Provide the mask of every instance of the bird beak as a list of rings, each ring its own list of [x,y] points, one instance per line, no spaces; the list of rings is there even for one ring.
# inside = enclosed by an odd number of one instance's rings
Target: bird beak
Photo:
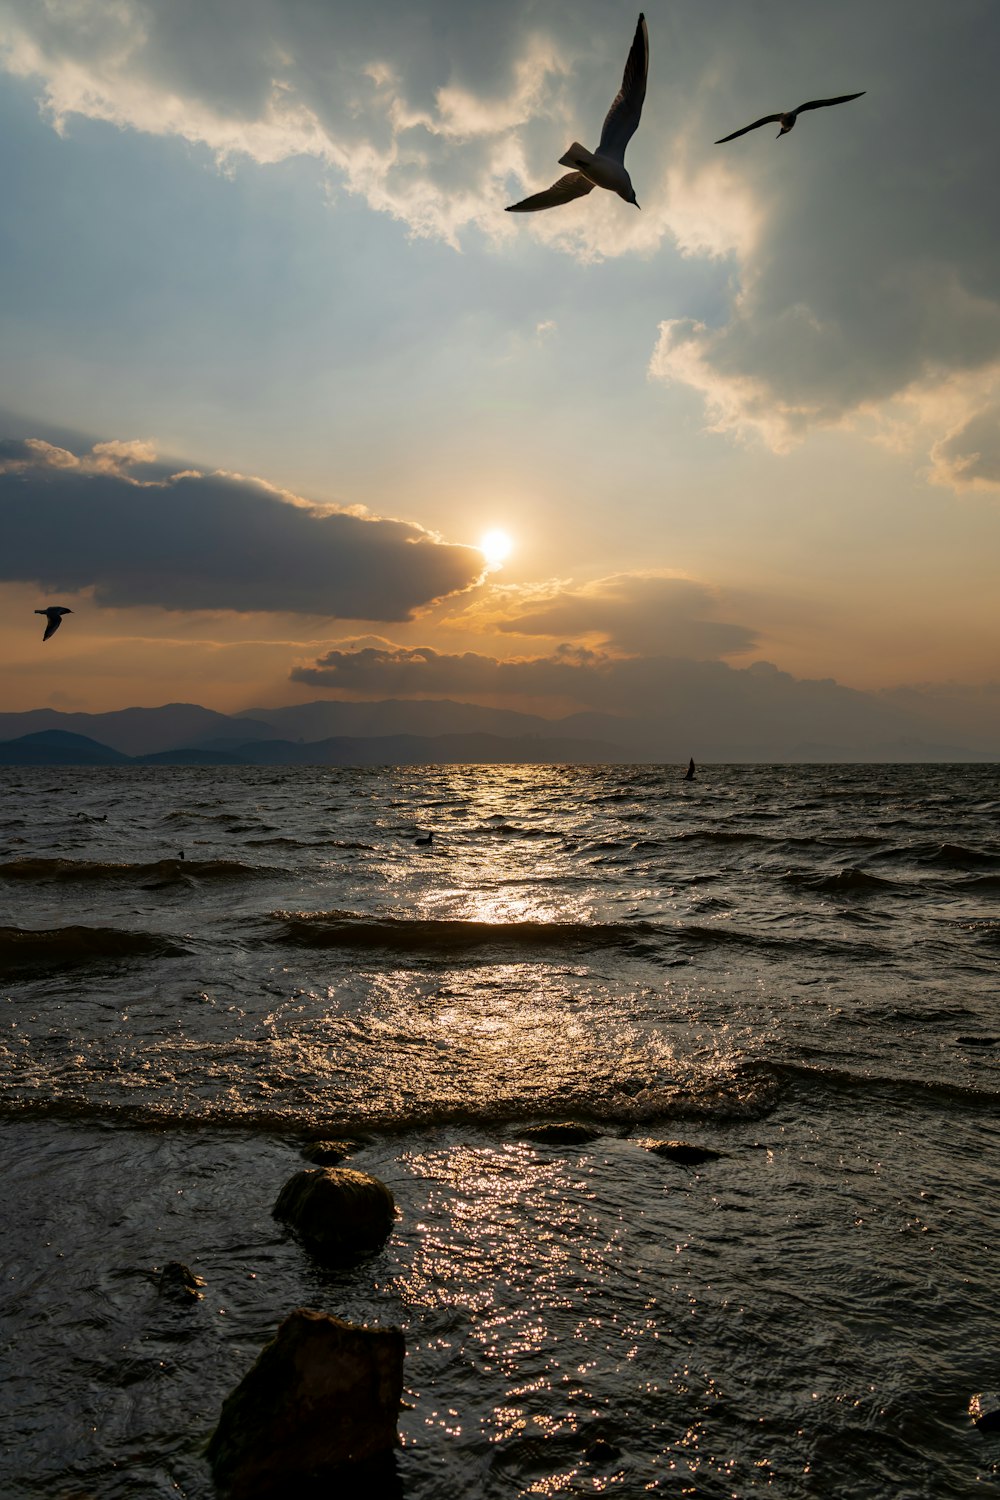
[[[634,202],[634,206],[638,207],[637,208],[637,209],[641,209],[641,205],[638,204],[638,202],[633,200]]]

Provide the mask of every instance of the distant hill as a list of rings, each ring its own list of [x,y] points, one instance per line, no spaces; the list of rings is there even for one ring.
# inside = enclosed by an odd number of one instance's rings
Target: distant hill
[[[622,701],[642,704],[641,716],[590,710],[555,718],[447,699],[350,702],[332,699],[229,715],[184,702],[91,715],[46,709],[0,714],[0,742],[28,741],[0,754],[0,764],[112,764],[111,753],[168,764],[415,764],[488,761],[507,763],[643,763],[685,765],[691,754],[698,763],[891,762],[1000,761],[1000,739],[986,726],[952,720],[947,696],[918,712],[923,700],[918,693],[903,699],[846,688],[830,680],[799,680],[762,661],[737,670],[723,663],[662,659],[654,682],[643,677]],[[83,738],[99,749],[72,748],[69,740],[32,743],[31,737],[55,732]]]
[[[231,736],[236,733],[241,743],[260,736],[273,737],[276,731],[268,725],[242,716],[238,719],[194,704],[170,704],[154,708],[132,708],[104,713],[64,712],[52,709],[39,709],[16,713],[0,713],[0,741],[39,732],[60,731],[91,738],[130,757],[200,744],[214,736]]]
[[[57,730],[49,730],[22,736],[13,740],[0,743],[0,764],[29,766],[34,765],[109,765],[130,763],[128,757],[109,747],[83,735]]]
[[[574,738],[591,736],[567,730],[566,722],[511,710],[445,699],[423,700],[387,700],[354,702],[327,699],[275,709],[252,709],[233,717],[238,724],[255,721],[268,726],[283,739],[313,741],[342,736],[369,738],[396,735],[435,736],[472,733],[511,736],[539,735],[548,736],[570,733]],[[604,738],[620,739],[617,734],[608,734],[607,725],[615,721],[605,717]]]
[[[376,765],[553,763],[560,764],[592,764],[622,761],[624,753],[615,745],[571,739],[482,735],[339,737],[306,744],[281,740],[248,742],[229,752],[186,746],[131,758],[86,736],[59,730],[47,730],[0,743],[0,765],[207,765],[211,766],[300,765],[372,766]]]
[[[0,714],[0,740],[53,730],[85,736],[131,757],[196,749],[254,761],[256,756],[243,754],[248,741],[318,744],[336,738],[367,739],[440,737],[444,735],[491,735],[499,739],[566,739],[583,745],[601,741],[605,748],[616,747],[614,759],[634,759],[638,740],[630,737],[631,724],[607,714],[579,714],[561,720],[445,699],[388,699],[373,703],[345,703],[332,699],[280,708],[249,709],[239,714],[222,714],[194,703],[163,703],[162,708],[125,708],[103,714],[66,713],[54,708],[32,708],[20,714]],[[285,759],[292,763],[346,763],[341,760],[302,760],[290,751]],[[528,744],[529,759],[560,759]],[[592,747],[579,753],[590,764],[602,756]],[[276,753],[265,757],[268,763],[280,763]]]

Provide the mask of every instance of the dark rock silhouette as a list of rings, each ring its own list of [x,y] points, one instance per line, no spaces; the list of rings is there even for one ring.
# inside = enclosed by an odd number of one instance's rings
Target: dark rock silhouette
[[[656,1154],[685,1165],[695,1165],[720,1158],[721,1153],[710,1148],[702,1147],[687,1142],[667,1140],[649,1142],[647,1149]]]
[[[339,1265],[352,1263],[380,1250],[389,1236],[395,1216],[393,1193],[376,1177],[348,1168],[320,1167],[298,1171],[285,1185],[274,1207],[273,1216],[290,1224],[306,1246],[319,1260]]]
[[[584,1456],[586,1461],[596,1464],[604,1464],[616,1461],[622,1456],[621,1449],[614,1443],[604,1438],[596,1438],[585,1451]]]
[[[395,1490],[393,1453],[403,1380],[404,1337],[400,1329],[359,1327],[313,1309],[301,1308],[289,1314],[242,1381],[224,1402],[218,1424],[205,1450],[218,1488],[230,1500],[276,1500],[280,1497],[320,1494],[328,1497],[364,1494],[368,1500]]]
[[[970,1400],[969,1409],[970,1416],[977,1427],[984,1431],[1000,1431],[1000,1395],[996,1392],[976,1393]]]
[[[158,1284],[161,1295],[169,1296],[172,1300],[182,1303],[191,1303],[203,1299],[203,1292],[199,1289],[206,1285],[205,1279],[197,1275],[184,1264],[178,1261],[171,1261],[166,1264],[161,1271]]]
[[[561,1122],[547,1122],[527,1126],[520,1133],[530,1139],[545,1143],[566,1144],[582,1144],[598,1138],[601,1132],[593,1127],[576,1121],[565,1121]]]
[[[308,1142],[302,1147],[302,1154],[310,1161],[319,1166],[336,1166],[360,1146],[358,1141],[346,1140],[319,1140]]]

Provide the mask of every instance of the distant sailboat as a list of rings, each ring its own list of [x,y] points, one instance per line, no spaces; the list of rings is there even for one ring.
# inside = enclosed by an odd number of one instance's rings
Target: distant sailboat
[[[687,781],[692,781],[695,777],[695,761],[691,758],[685,775],[683,779]]]

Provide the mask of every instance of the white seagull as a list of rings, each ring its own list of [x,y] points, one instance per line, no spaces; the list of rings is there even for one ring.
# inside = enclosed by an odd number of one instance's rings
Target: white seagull
[[[648,33],[644,15],[640,13],[633,41],[625,67],[621,88],[605,119],[597,152],[593,153],[575,141],[559,160],[561,164],[575,169],[546,189],[506,208],[507,212],[531,212],[560,205],[587,194],[596,186],[615,192],[627,202],[639,208],[628,172],[624,166],[624,152],[639,123],[646,90],[649,52]]]
[[[44,609],[36,609],[34,613],[46,616],[47,622],[42,639],[46,642],[62,624],[62,616],[73,611],[67,607],[59,606],[50,606]]]
[[[805,111],[840,104],[861,97],[866,91],[833,98],[810,101],[802,104],[790,112],[771,114],[761,118],[749,125],[726,136],[715,142],[717,144],[725,143],[768,123],[781,123],[777,139],[793,128],[799,114]]]

